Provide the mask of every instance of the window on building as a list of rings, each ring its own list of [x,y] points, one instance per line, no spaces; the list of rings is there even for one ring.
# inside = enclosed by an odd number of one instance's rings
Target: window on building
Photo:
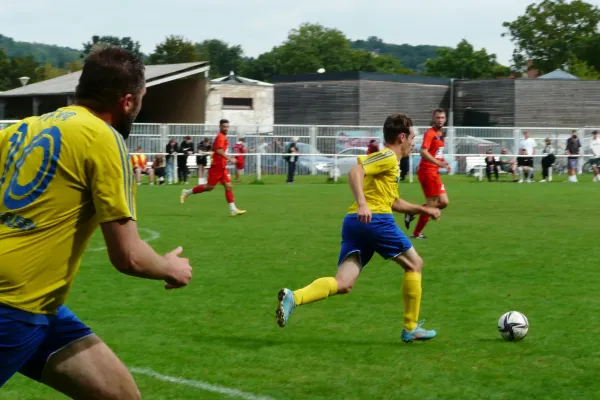
[[[222,106],[223,109],[244,110],[253,110],[253,98],[241,98],[225,97],[221,100],[223,101]]]

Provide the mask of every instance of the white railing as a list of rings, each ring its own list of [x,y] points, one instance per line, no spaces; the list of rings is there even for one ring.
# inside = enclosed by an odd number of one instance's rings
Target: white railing
[[[298,162],[298,175],[328,173],[323,166],[339,160],[355,159],[356,155],[365,153],[369,140],[376,139],[382,147],[382,130],[380,126],[270,125],[231,125],[228,136],[230,144],[229,152],[233,154],[233,146],[239,138],[244,137],[247,150],[246,174],[277,174],[286,173],[287,165],[283,157],[286,145],[292,141],[296,142],[302,154]],[[466,169],[466,157],[484,155],[489,148],[498,155],[501,149],[506,149],[508,153],[518,154],[523,131],[527,129],[530,137],[536,141],[536,163],[539,163],[539,156],[545,144],[545,139],[549,138],[558,155],[564,154],[566,141],[575,129],[581,141],[586,159],[590,158],[589,142],[592,131],[600,128],[584,127],[559,128],[554,127],[447,127],[446,134],[446,157],[453,162],[457,173],[469,173]],[[202,124],[155,124],[135,123],[127,142],[129,150],[132,154],[140,146],[145,154],[163,153],[170,139],[174,139],[180,144],[187,135],[191,137],[195,149],[204,138],[212,139],[218,131],[218,125]],[[429,127],[418,125],[416,132],[415,148],[419,149],[423,134]],[[0,121],[0,129],[4,128],[18,121]],[[418,163],[420,157],[417,153],[410,159]],[[343,167],[349,161],[341,161]],[[416,168],[415,164],[411,169],[412,174]]]
[[[336,181],[341,177],[347,175],[351,168],[358,164],[356,155],[312,153],[301,153],[297,155],[296,168],[296,175],[311,175],[316,169],[316,175],[321,175],[328,179]],[[288,171],[288,165],[284,158],[288,154],[278,153],[245,153],[243,175],[253,176],[260,181],[264,175],[285,175]],[[445,155],[445,159],[449,161],[451,168],[450,174],[458,173],[472,175],[482,179],[485,169],[485,163],[484,159],[488,155],[477,154],[463,154]],[[180,163],[173,154],[168,170],[172,174],[168,182],[178,183],[180,170],[184,162],[193,182],[200,177],[196,157],[202,154],[196,154],[188,156],[179,153]],[[553,175],[565,175],[568,170],[568,155],[562,154],[555,154],[556,160],[553,164]],[[406,176],[407,181],[412,183],[420,161],[419,153],[414,153],[406,160],[408,165]],[[592,172],[592,168],[589,157],[580,154],[577,174]],[[508,163],[516,163],[518,157],[523,155],[503,154],[491,154],[498,161],[502,158],[508,159]],[[538,154],[533,156],[536,176],[541,176],[541,159],[547,155]],[[147,155],[148,161],[153,162],[156,155],[168,156],[166,153],[135,153]],[[232,176],[236,168],[234,164],[228,164]],[[207,157],[206,175],[210,166],[210,156]],[[312,165],[313,156],[317,159],[317,163]],[[442,173],[449,172],[442,169]]]

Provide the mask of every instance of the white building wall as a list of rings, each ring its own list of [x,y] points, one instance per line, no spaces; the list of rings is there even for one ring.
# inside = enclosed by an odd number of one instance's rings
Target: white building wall
[[[274,86],[245,85],[241,84],[223,84],[213,83],[207,99],[206,110],[206,124],[218,124],[219,119],[228,119],[231,125],[256,125],[265,128],[260,128],[260,132],[274,125]],[[253,98],[253,110],[223,109],[223,97],[240,98]]]

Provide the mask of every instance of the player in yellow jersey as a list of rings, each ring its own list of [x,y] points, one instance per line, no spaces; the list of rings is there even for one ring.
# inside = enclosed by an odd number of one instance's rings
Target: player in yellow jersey
[[[431,339],[436,336],[436,331],[423,329],[418,321],[421,297],[421,274],[423,262],[407,237],[396,225],[392,212],[411,214],[423,213],[437,220],[440,216],[439,209],[412,204],[399,198],[398,193],[398,183],[400,179],[399,160],[409,155],[414,145],[414,135],[412,119],[402,114],[393,114],[386,119],[383,128],[384,138],[386,145],[384,149],[366,156],[358,156],[358,165],[352,168],[349,174],[349,183],[356,201],[350,208],[344,220],[342,230],[342,242],[336,277],[319,278],[306,287],[295,291],[285,288],[280,290],[278,296],[279,303],[276,312],[277,323],[282,327],[286,326],[289,317],[296,307],[302,305],[325,299],[332,295],[349,293],[362,270],[376,252],[386,259],[391,259],[401,265],[405,271],[402,289],[404,304],[404,325],[401,336],[402,340],[406,342]]]
[[[91,235],[100,224],[111,263],[122,273],[142,278],[166,281],[166,288],[184,287],[192,277],[188,260],[180,258],[181,247],[162,257],[139,237],[135,220],[135,182],[125,142],[141,106],[145,90],[144,64],[131,54],[119,47],[96,48],[86,59],[75,93],[75,104],[45,115],[27,118],[0,132],[0,164],[3,168],[0,179],[0,387],[17,371],[73,398],[100,399],[139,399],[140,394],[129,371],[109,348],[64,305]]]

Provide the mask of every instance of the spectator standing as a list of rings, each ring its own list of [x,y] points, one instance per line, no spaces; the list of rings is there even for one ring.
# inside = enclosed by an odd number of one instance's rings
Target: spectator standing
[[[186,136],[180,146],[180,154],[178,157],[178,173],[179,181],[187,185],[188,181],[189,170],[187,166],[187,161],[188,157],[194,154],[194,146],[190,136]]]
[[[294,182],[296,168],[296,164],[298,156],[298,152],[296,142],[299,138],[293,138],[293,141],[288,145],[286,159],[288,166],[287,184],[290,184]]]
[[[542,172],[543,178],[540,182],[552,181],[551,167],[554,163],[556,159],[555,154],[555,150],[551,143],[551,139],[546,137],[545,142],[545,146],[543,150],[543,154],[544,156],[541,161],[542,165]]]
[[[569,157],[568,158],[568,173],[569,175],[568,182],[574,183],[578,182],[576,174],[577,173],[578,163],[579,156],[581,152],[581,144],[577,136],[577,131],[573,129],[572,136],[567,140],[566,149],[566,153]]]
[[[198,155],[196,161],[198,168],[198,185],[205,183],[205,171],[207,164],[207,158],[210,153],[211,149],[211,144],[209,138],[204,138],[203,141],[198,144],[197,151]]]
[[[596,130],[592,132],[593,137],[590,143],[590,150],[592,151],[593,157],[590,161],[593,168],[594,175],[593,182],[597,182],[600,181],[599,173],[600,165],[600,140],[598,137],[598,131]]]
[[[165,153],[167,153],[166,160],[166,172],[168,184],[171,185],[175,177],[174,171],[175,169],[175,160],[179,151],[179,147],[176,142],[172,137],[167,145]]]

